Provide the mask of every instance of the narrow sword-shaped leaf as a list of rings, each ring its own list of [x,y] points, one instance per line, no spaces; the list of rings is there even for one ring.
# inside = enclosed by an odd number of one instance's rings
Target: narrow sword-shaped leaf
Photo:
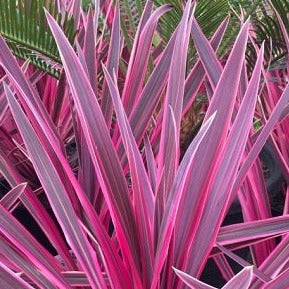
[[[135,209],[139,235],[142,245],[140,249],[141,250],[144,280],[144,285],[145,287],[149,286],[150,281],[152,277],[153,257],[152,238],[152,227],[154,207],[155,202],[153,193],[145,168],[142,158],[137,145],[120,99],[119,92],[105,67],[103,66],[104,72],[115,108],[121,134],[128,158],[129,162]]]
[[[0,201],[1,205],[7,209],[7,210],[11,210],[10,209],[13,205],[18,199],[24,191],[27,185],[27,183],[22,183],[11,189]]]
[[[273,278],[279,274],[285,267],[288,262],[289,258],[288,254],[289,242],[289,235],[287,234],[285,235],[284,235],[281,241],[274,249],[271,253],[263,262],[259,267],[258,269],[262,271],[265,274]],[[260,288],[261,284],[260,280],[254,279],[251,285],[251,289],[256,289]]]
[[[154,193],[155,194],[157,174],[157,169],[154,156],[150,142],[148,136],[145,136],[144,140],[144,144],[146,160],[148,173],[150,180],[151,185]]]
[[[9,211],[13,205],[18,199],[24,191],[27,185],[27,183],[23,183],[18,185],[12,189],[0,200],[0,204],[7,210]]]
[[[33,217],[37,222],[42,230],[51,241],[54,244],[55,248],[65,261],[66,266],[71,270],[75,268],[75,265],[68,251],[67,245],[64,241],[60,236],[59,230],[46,210],[43,205],[35,195],[35,194],[28,186],[20,197],[21,201]],[[12,164],[4,153],[0,150],[0,170],[3,175],[12,188],[23,182],[23,179],[20,174]]]
[[[222,74],[213,96],[205,118],[210,116],[216,109],[217,112],[215,120],[209,133],[205,137],[204,145],[200,147],[195,157],[194,166],[186,190],[183,195],[183,207],[178,218],[175,235],[176,237],[175,258],[179,260],[175,265],[179,268],[183,268],[180,264],[183,258],[187,258],[187,251],[190,246],[196,232],[200,219],[201,214],[207,197],[209,181],[208,178],[212,175],[218,154],[217,152],[223,148],[226,139],[230,123],[236,96],[243,63],[245,55],[245,51],[248,35],[249,23],[247,22],[242,28],[236,41]]]
[[[174,272],[175,272],[180,279],[190,288],[195,289],[216,289],[216,287],[213,287],[204,283],[197,279],[184,272],[173,267]]]
[[[52,125],[52,121],[42,103],[39,96],[24,75],[16,60],[9,49],[2,36],[0,34],[0,57],[1,63],[6,72],[13,84],[16,89],[20,91],[19,98],[23,106],[27,109],[27,113],[31,114],[35,114],[39,115],[39,119],[47,124],[49,128],[47,132],[53,137],[58,145],[60,145],[58,138],[58,135],[56,131],[55,126]],[[32,111],[26,106],[29,101],[32,105]],[[39,123],[33,123],[34,126],[37,127]]]
[[[86,24],[85,36],[84,41],[84,49],[83,47],[84,52],[85,60],[90,80],[91,85],[94,91],[98,90],[97,89],[97,75],[96,66],[97,68],[96,59],[95,37],[97,27],[94,26],[93,19],[93,12],[91,8],[90,8],[88,12]]]
[[[269,135],[281,116],[284,108],[289,102],[289,85],[288,83],[282,95],[271,114],[268,120],[264,126],[259,134],[257,139],[253,145],[240,170],[237,177],[232,190],[233,193],[232,198],[234,197],[237,190],[240,186],[246,175],[246,174],[259,154],[265,143]]]
[[[226,285],[221,288],[223,289],[248,289],[250,285],[252,279],[253,273],[253,266],[249,266],[251,267],[246,267],[240,272],[231,279]]]
[[[120,49],[120,17],[119,4],[118,1],[115,8],[114,17],[111,35],[111,38],[106,65],[108,72],[112,75],[113,71],[115,71],[117,75],[119,67]],[[101,108],[108,127],[112,126],[111,125],[111,120],[113,112],[113,104],[109,92],[106,82],[104,82],[101,94]]]
[[[189,29],[192,19],[192,15],[190,18],[191,6],[190,0],[186,5],[184,12],[176,38],[169,75],[167,91],[164,103],[164,109],[160,142],[160,147],[158,157],[158,175],[163,174],[163,180],[166,185],[166,190],[158,192],[166,203],[167,194],[172,184],[179,161],[179,156],[180,152],[179,142],[170,141],[175,137],[171,135],[173,122],[171,118],[170,107],[173,109],[176,125],[176,138],[179,139],[182,108],[183,104],[184,88],[185,80],[186,58],[188,49],[189,35]]]
[[[264,47],[262,45],[254,71],[243,100],[235,120],[230,131],[227,142],[224,148],[224,153],[221,158],[219,167],[212,185],[211,191],[208,197],[198,231],[192,245],[192,251],[190,252],[191,268],[189,272],[193,275],[198,274],[204,265],[204,261],[209,253],[214,244],[215,239],[224,217],[228,203],[230,199],[230,194],[234,179],[241,161],[252,124],[259,85],[263,58]]]
[[[1,288],[10,289],[33,289],[33,287],[26,282],[18,276],[18,275],[3,264],[0,261],[0,286]]]
[[[187,184],[188,180],[188,174],[190,173],[193,161],[197,151],[209,130],[214,120],[215,114],[213,114],[204,124],[186,152],[179,167],[171,189],[168,198],[159,232],[157,245],[156,252],[154,270],[154,276],[152,284],[151,289],[154,289],[160,277],[161,270],[165,261],[169,247],[170,242],[174,227],[176,221],[177,213],[182,196],[184,188]]]
[[[256,221],[252,221],[250,222],[231,225],[229,226],[221,227],[216,241],[219,244],[223,246],[245,241],[254,239],[276,235],[285,234],[289,229],[289,215],[277,217]]]
[[[29,257],[30,261],[34,263],[37,268],[42,271],[45,276],[53,283],[58,286],[69,289],[69,287],[60,273],[60,269],[54,258],[46,251],[44,249],[24,227],[2,206],[0,204],[0,230],[3,235],[7,238],[25,254]]]
[[[260,288],[264,289],[284,289],[288,288],[289,276],[289,269],[286,270],[286,271],[281,274],[269,283]]]
[[[45,273],[41,272],[40,271],[27,256],[20,252],[16,252],[16,249],[5,239],[1,237],[0,239],[0,243],[1,253],[2,254],[13,264],[19,268],[19,270],[25,274],[30,277],[31,280],[33,280],[33,283],[37,285],[41,288],[54,289],[56,285],[51,283],[47,277],[46,279]]]
[[[229,257],[233,260],[239,264],[244,267],[252,266],[250,263],[239,256],[232,252],[226,248],[222,246],[217,245],[220,250]],[[253,271],[254,275],[258,277],[262,282],[269,282],[272,280],[260,270],[257,269],[253,267]],[[251,286],[250,287],[251,289]]]
[[[139,241],[136,235],[136,224],[129,196],[126,180],[119,161],[108,130],[106,128],[106,124],[96,97],[81,65],[71,46],[56,22],[47,12],[47,19],[58,46],[63,64],[72,93],[74,101],[88,145],[92,159],[108,205],[116,230],[119,241],[124,257],[128,258],[131,268],[134,272],[133,276],[137,281],[139,276],[136,272],[140,271],[139,250]]]
[[[25,143],[35,169],[45,191],[55,215],[65,234],[66,238],[83,268],[86,272],[90,281],[92,287],[97,289],[106,288],[99,265],[92,248],[87,240],[78,224],[77,217],[72,205],[58,174],[51,161],[44,150],[35,132],[31,126],[9,88],[5,86],[5,90],[12,113]]]
[[[138,99],[142,88],[150,53],[151,45],[158,20],[165,13],[172,8],[168,5],[164,5],[159,8],[153,12],[140,32],[138,30],[139,38],[134,41],[135,55],[133,52],[129,65],[127,75],[124,86],[122,97],[124,107],[127,114],[130,115],[132,109],[134,105]]]
[[[182,118],[191,106],[194,101],[197,94],[205,76],[205,71],[200,60],[198,60],[187,77],[185,83],[185,88],[183,101]],[[221,41],[228,23],[228,19],[226,19],[220,26],[217,30],[212,38],[211,43],[212,47],[216,50]],[[158,150],[159,141],[161,129],[161,121],[159,121],[156,126],[157,126],[151,138],[154,150],[154,152]],[[138,118],[137,124],[138,126],[142,125],[142,122]],[[139,118],[142,120],[148,116],[143,116]],[[147,104],[152,105],[148,98]],[[139,102],[140,109],[144,106]],[[175,38],[175,32],[170,41]],[[145,110],[139,109],[139,113],[141,113]],[[131,120],[132,128],[133,126],[133,117]],[[139,129],[139,131],[145,131],[140,129]],[[152,74],[152,80],[154,78]],[[136,136],[139,134],[135,134]]]
[[[191,31],[197,50],[204,67],[207,73],[206,74],[210,81],[210,83],[213,89],[215,89],[222,72],[222,66],[218,60],[217,56],[209,42],[205,36],[202,32],[196,20],[194,20],[193,23]]]
[[[199,90],[200,87],[205,76],[205,70],[200,59],[198,59],[196,63],[186,79],[183,106],[182,116],[183,115],[187,112]],[[216,51],[222,39],[227,27],[230,18],[226,18],[221,24],[213,36],[210,42],[213,49]]]

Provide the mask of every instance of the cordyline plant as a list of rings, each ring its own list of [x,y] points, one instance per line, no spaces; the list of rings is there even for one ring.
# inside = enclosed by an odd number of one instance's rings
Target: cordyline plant
[[[63,72],[58,80],[16,60],[2,37],[0,37],[0,58],[3,71],[1,81],[1,126],[0,171],[12,188],[0,201],[0,288],[83,288],[148,289],[215,288],[199,281],[208,260],[213,258],[227,284],[222,288],[287,288],[289,276],[288,265],[289,223],[287,194],[283,215],[276,217],[271,216],[270,200],[258,154],[269,137],[282,164],[285,176],[289,175],[288,162],[288,122],[285,118],[288,112],[289,87],[282,82],[288,71],[264,71],[263,60],[264,47],[255,45],[249,21],[243,23],[225,64],[218,57],[216,51],[226,29],[228,18],[223,22],[210,40],[205,37],[194,17],[194,3],[186,3],[180,23],[166,46],[152,44],[159,19],[173,7],[165,5],[154,10],[151,2],[147,1],[134,38],[131,53],[127,51],[120,32],[119,6],[111,6],[107,19],[113,15],[108,34],[97,26],[99,9],[81,15],[75,46],[71,45],[60,27],[50,14],[46,12],[47,21],[57,45],[63,66]],[[180,140],[181,120],[205,86],[208,99],[208,106],[201,126],[181,159]],[[56,251],[53,255],[12,214],[18,206],[26,207]],[[244,222],[226,226],[221,225],[236,196],[241,204]],[[257,56],[252,74],[247,75],[245,53],[249,37],[255,46]],[[193,42],[199,55],[192,67],[187,67],[189,41]],[[243,259],[232,251],[250,246],[250,257]],[[237,274],[233,271],[227,257],[231,258],[245,268]],[[252,122],[257,119],[261,128],[256,132]]]

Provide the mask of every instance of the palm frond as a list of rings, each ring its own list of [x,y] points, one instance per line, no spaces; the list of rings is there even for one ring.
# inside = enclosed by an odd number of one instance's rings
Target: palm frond
[[[256,18],[256,21],[253,22],[256,35],[256,42],[266,41],[264,42],[268,44],[265,47],[265,54],[269,60],[271,57],[271,63],[275,68],[277,61],[283,58],[283,56],[287,54],[287,48],[280,24],[277,17],[275,12],[277,12],[281,19],[287,31],[289,31],[289,22],[288,18],[289,8],[289,0],[272,0],[271,1],[267,1],[262,4],[262,8],[259,12]]]
[[[74,38],[75,34],[73,22],[73,18],[66,13],[64,15],[58,12],[55,0],[40,0],[36,1],[24,0],[17,1],[13,0],[2,0],[0,3],[0,33],[6,41],[14,55],[24,60],[29,59],[31,64],[55,77],[59,77],[59,65],[61,62],[55,41],[46,23],[44,12],[44,7],[53,15],[62,26],[69,40],[72,42]]]

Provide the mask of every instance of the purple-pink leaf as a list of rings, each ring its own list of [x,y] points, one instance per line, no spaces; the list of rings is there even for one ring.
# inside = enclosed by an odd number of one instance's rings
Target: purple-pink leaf
[[[34,288],[18,276],[18,274],[14,272],[0,262],[0,287],[4,289],[32,289]]]
[[[120,34],[120,17],[119,4],[117,3],[115,10],[114,18],[113,23],[111,35],[111,39],[108,54],[108,58],[106,64],[107,69],[110,74],[111,76],[114,70],[117,75],[118,71],[120,54],[120,41],[121,43]],[[111,125],[111,120],[113,112],[113,105],[108,88],[106,82],[104,82],[101,94],[101,108],[108,127]]]
[[[197,279],[182,271],[175,268],[173,268],[174,271],[181,280],[188,286],[193,289],[216,289],[216,288],[206,284]]]
[[[232,192],[235,193],[242,183],[248,171],[254,162],[260,152],[266,141],[269,135],[281,116],[285,106],[288,104],[289,98],[289,85],[288,83],[282,95],[271,114],[268,120],[264,126],[259,134],[257,139],[253,145],[240,170],[236,178]]]
[[[182,205],[182,209],[179,213],[175,234],[176,238],[175,251],[176,267],[183,269],[188,257],[195,256],[187,253],[192,247],[194,251],[200,249],[191,245],[197,233],[199,241],[210,241],[206,234],[208,227],[204,232],[197,230],[199,224],[203,209],[206,204],[206,200],[208,196],[210,181],[215,174],[214,168],[219,164],[220,153],[217,153],[223,149],[231,121],[232,114],[245,55],[245,51],[248,35],[249,23],[246,23],[241,30],[229,57],[213,96],[206,114],[206,119],[217,110],[215,120],[209,133],[205,136],[204,145],[201,145],[195,157],[191,174],[187,181],[186,191],[183,194]],[[193,259],[193,263],[189,266],[194,268],[193,276],[197,275],[196,271],[200,270],[200,262],[203,263],[205,259],[200,250],[197,254],[199,259]],[[208,250],[208,247],[204,246],[203,249]],[[215,216],[212,220],[218,220]]]
[[[270,236],[284,234],[289,231],[289,215],[281,216],[262,220],[243,223],[222,227],[220,229],[216,242],[222,246],[250,240],[254,239],[263,238]]]
[[[219,79],[222,72],[222,66],[219,61],[212,47],[209,42],[205,36],[202,32],[196,20],[194,19],[191,31],[197,50],[204,67],[206,71],[206,74],[210,81],[210,83],[213,89],[215,89]]]
[[[62,182],[51,160],[43,148],[35,132],[14,97],[9,87],[5,86],[5,90],[12,113],[24,140],[28,152],[30,156],[36,172],[43,187],[56,217],[64,233],[69,244],[73,250],[83,268],[86,272],[92,287],[96,289],[106,288],[98,262],[91,246],[78,224],[78,219]]]
[[[14,87],[20,92],[19,97],[20,102],[26,110],[28,115],[33,114],[38,115],[39,121],[42,121],[46,123],[48,128],[46,133],[49,133],[54,140],[56,144],[60,146],[59,137],[50,117],[47,112],[43,104],[40,99],[40,97],[29,81],[26,79],[24,74],[21,69],[16,60],[9,49],[2,36],[0,34],[0,62],[12,82]],[[33,121],[32,117],[33,127],[37,127],[40,125],[38,123]],[[30,108],[28,108],[28,103],[31,103]]]
[[[24,191],[27,185],[27,183],[22,183],[13,188],[3,197],[2,197],[0,201],[1,205],[9,211],[15,202],[17,201]]]
[[[139,37],[134,41],[134,45],[132,55],[130,59],[122,96],[123,105],[127,114],[130,115],[132,109],[134,105],[138,99],[143,85],[144,78],[146,74],[146,68],[149,60],[151,45],[158,20],[165,13],[171,9],[170,5],[165,5],[160,7],[152,13],[149,19],[145,23],[144,27],[138,26],[143,30],[136,32],[139,33]],[[132,81],[136,79],[139,81]]]
[[[231,279],[226,285],[221,288],[223,289],[248,289],[250,285],[252,279],[253,273],[253,266],[249,266],[251,267],[246,267],[240,272]]]
[[[191,3],[188,1],[185,8],[184,13],[178,28],[174,49],[172,56],[172,60],[169,72],[168,85],[164,103],[164,108],[162,124],[162,128],[160,142],[160,147],[158,157],[158,176],[162,172],[165,185],[165,190],[159,190],[158,194],[165,200],[172,184],[179,161],[180,150],[178,141],[174,141],[175,138],[179,140],[181,119],[183,103],[185,80],[186,61],[190,32],[190,28],[192,20],[192,14],[190,17],[191,7]],[[176,125],[175,134],[177,135],[172,134],[173,130],[173,122],[171,116],[170,107],[172,108]]]
[[[200,270],[199,266],[204,265],[203,258],[208,255],[213,245],[219,229],[224,218],[230,197],[231,189],[241,161],[252,124],[259,85],[263,58],[264,47],[262,45],[254,71],[238,113],[232,126],[224,148],[224,152],[219,160],[219,166],[215,168],[217,169],[214,180],[210,189],[208,199],[205,205],[204,211],[196,237],[193,242],[190,260],[191,264],[192,275],[196,274],[197,270]],[[204,236],[208,237],[204,240]]]
[[[58,265],[54,259],[32,236],[5,208],[0,205],[0,230],[3,235],[7,238],[21,250],[38,269],[53,283],[57,286],[69,289],[69,287],[60,273],[60,269]]]
[[[185,84],[185,88],[183,104],[183,115],[187,112],[194,100],[199,90],[199,89],[203,82],[202,82],[205,76],[205,69],[203,68],[201,60],[198,60],[187,77],[186,80]],[[222,23],[217,30],[211,40],[210,43],[214,50],[216,51],[222,39],[227,27],[229,20],[228,16]]]
[[[5,256],[9,261],[9,265],[12,264],[16,266],[23,273],[27,276],[29,276],[33,282],[41,288],[53,289],[55,288],[55,284],[56,283],[52,284],[53,280],[49,281],[50,278],[46,278],[45,273],[42,272],[35,266],[30,258],[26,257],[31,255],[29,255],[25,254],[19,250],[19,248],[13,247],[9,241],[8,243],[6,238],[1,237],[0,240],[0,247],[1,255]],[[0,262],[4,263],[5,265],[5,260],[2,259]]]
[[[126,180],[108,130],[98,102],[87,77],[73,49],[64,35],[64,34],[54,19],[46,12],[47,19],[59,49],[60,54],[70,87],[75,105],[95,169],[115,227],[120,245],[122,249],[122,253],[129,261],[131,270],[134,271],[132,275],[136,282],[141,286],[139,279],[140,264],[139,253],[139,241],[136,232],[136,224],[129,196]]]
[[[193,162],[197,151],[203,141],[205,136],[208,132],[214,120],[215,114],[213,114],[205,123],[201,128],[199,132],[190,145],[178,169],[171,189],[169,193],[168,198],[165,209],[163,218],[161,221],[160,227],[157,238],[157,244],[155,261],[154,270],[154,276],[152,284],[151,289],[154,289],[160,277],[160,273],[167,255],[172,235],[175,225],[177,215],[179,208],[179,204],[181,200],[184,188],[186,188],[188,181],[188,176],[191,172]]]
[[[145,276],[145,286],[149,286],[150,281],[152,277],[153,257],[153,245],[152,228],[154,208],[155,201],[153,193],[140,152],[139,151],[123,107],[118,90],[105,67],[103,66],[105,76],[111,95],[115,108],[121,135],[128,158],[130,170],[134,200],[136,221],[137,221],[139,238],[142,244],[143,244],[140,249],[143,262],[143,273]]]

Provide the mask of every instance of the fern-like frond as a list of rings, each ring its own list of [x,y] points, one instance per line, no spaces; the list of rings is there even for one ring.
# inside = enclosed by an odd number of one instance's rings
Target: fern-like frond
[[[75,35],[74,27],[72,18],[68,17],[68,14],[62,14],[57,11],[56,0],[21,0],[17,1],[13,0],[0,0],[0,33],[5,39],[14,55],[25,60],[29,59],[31,64],[40,69],[56,77],[59,77],[59,64],[61,63],[56,44],[50,30],[47,25],[44,11],[44,7],[53,15],[62,26],[69,40],[72,42]]]

